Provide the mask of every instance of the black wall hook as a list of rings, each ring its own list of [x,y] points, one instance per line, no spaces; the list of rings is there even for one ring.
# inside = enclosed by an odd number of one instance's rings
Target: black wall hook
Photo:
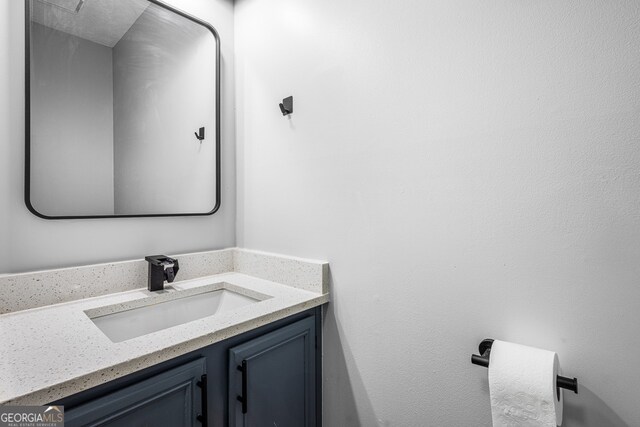
[[[283,99],[282,103],[279,104],[280,109],[283,115],[284,116],[289,115],[293,113],[293,96],[289,96],[289,97]]]
[[[194,132],[195,137],[200,141],[204,140],[205,138],[205,127],[200,127],[198,133]]]
[[[484,339],[479,345],[480,356],[475,354],[471,356],[471,362],[474,364],[489,368],[491,348],[494,341],[493,339]],[[572,391],[577,394],[578,392],[578,382],[577,378],[569,378],[558,375],[556,381],[557,388],[563,388]],[[557,394],[559,397],[559,390],[557,390]]]

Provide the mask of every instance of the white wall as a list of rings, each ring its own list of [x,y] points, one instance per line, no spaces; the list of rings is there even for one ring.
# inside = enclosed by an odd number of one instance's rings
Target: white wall
[[[13,146],[9,142],[15,135],[17,129],[9,127],[10,119],[12,115],[12,104],[10,96],[12,85],[18,77],[11,74],[12,64],[6,59],[16,54],[15,47],[11,46],[10,39],[11,6],[9,2],[0,2],[0,119],[0,194],[7,195],[11,192],[11,182],[12,173],[9,169],[11,156],[15,151]],[[6,240],[9,236],[10,224],[10,214],[11,210],[5,199],[0,204],[0,259],[9,259],[10,245]]]
[[[0,255],[0,274],[44,268],[86,264],[104,261],[137,258],[153,253],[176,253],[233,246],[235,242],[235,151],[234,142],[233,5],[230,0],[170,0],[171,4],[211,23],[220,33],[222,44],[222,116],[221,121],[222,135],[222,206],[214,216],[179,218],[149,218],[49,221],[38,218],[28,212],[23,200],[24,176],[24,3],[18,1],[0,2],[0,45]]]
[[[216,45],[214,36],[208,29],[158,6],[151,5],[136,21],[113,49],[114,78],[114,96],[115,208],[117,214],[161,213],[166,212],[185,213],[210,212],[216,206],[215,73],[215,59]],[[193,135],[201,126],[205,126],[205,139],[201,144]]]
[[[325,324],[325,426],[490,426],[487,370],[470,364],[470,355],[485,336],[556,350],[567,374],[580,378],[580,395],[566,395],[565,426],[640,426],[640,370],[637,363],[640,352],[640,214],[640,19],[637,1],[585,0],[495,1],[445,0],[391,2],[385,1],[237,0],[236,5],[236,87],[238,163],[238,246],[330,260],[333,296]],[[294,115],[283,119],[276,104],[287,95],[294,95]]]
[[[31,34],[32,45],[31,64],[31,162],[32,171],[30,183],[32,205],[39,213],[52,216],[114,214],[113,85],[112,48],[107,47],[33,22]]]

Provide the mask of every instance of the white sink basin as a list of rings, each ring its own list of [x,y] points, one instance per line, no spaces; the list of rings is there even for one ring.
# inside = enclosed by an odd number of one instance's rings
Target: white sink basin
[[[220,289],[211,291],[199,293],[195,295],[180,297],[178,290],[176,298],[159,302],[152,299],[148,305],[130,309],[111,314],[92,316],[88,311],[87,314],[98,328],[113,342],[120,342],[223,312],[235,309],[261,301],[260,300],[226,289]]]

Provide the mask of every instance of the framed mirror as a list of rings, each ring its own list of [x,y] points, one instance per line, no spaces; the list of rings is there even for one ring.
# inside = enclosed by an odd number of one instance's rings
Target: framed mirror
[[[157,0],[26,0],[26,131],[25,202],[30,211],[40,217],[50,219],[167,216],[211,215],[220,207],[220,47],[217,32],[211,25]]]

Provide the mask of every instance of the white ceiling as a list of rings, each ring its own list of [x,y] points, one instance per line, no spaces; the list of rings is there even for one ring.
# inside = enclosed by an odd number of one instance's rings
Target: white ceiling
[[[48,27],[110,47],[114,46],[129,29],[150,4],[147,0],[83,0],[33,0],[31,20]]]

